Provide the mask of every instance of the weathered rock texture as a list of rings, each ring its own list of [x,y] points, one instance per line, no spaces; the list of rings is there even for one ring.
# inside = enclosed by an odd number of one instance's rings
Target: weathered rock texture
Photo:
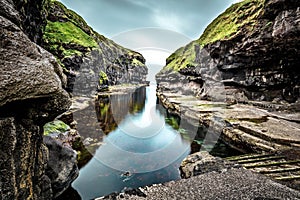
[[[51,199],[53,195],[50,178],[45,173],[48,160],[48,150],[43,143],[42,134],[43,132],[42,127],[44,123],[52,120],[58,115],[68,109],[70,105],[69,95],[61,88],[66,80],[61,68],[56,61],[53,55],[49,53],[31,41],[38,41],[39,29],[38,24],[42,23],[41,14],[35,8],[42,5],[40,1],[20,1],[0,0],[0,38],[1,36],[0,48],[0,142],[1,149],[0,154],[0,199]],[[22,12],[17,12],[17,8]]]
[[[76,163],[76,154],[67,147],[62,146],[55,141],[50,142],[47,139],[47,147],[43,142],[43,127],[45,123],[51,121],[70,107],[71,101],[66,90],[86,94],[96,90],[98,85],[126,83],[139,83],[145,81],[147,70],[144,58],[138,53],[124,48],[105,38],[92,30],[80,16],[64,7],[61,3],[50,0],[0,0],[0,126],[0,199],[51,199],[57,196],[66,189],[78,174]],[[56,159],[64,158],[64,163]],[[99,78],[107,80],[104,84]],[[50,53],[38,45],[40,45],[47,49]]]
[[[227,161],[221,158],[212,156],[207,152],[203,151],[204,152],[198,152],[190,155],[186,158],[183,161],[180,167],[181,177],[184,178],[188,178],[202,174],[212,172],[220,172],[225,171],[232,168],[241,168],[241,166],[237,164],[230,162]]]
[[[77,159],[76,161],[77,153],[71,148],[65,145],[61,142],[49,136],[44,136],[43,140],[49,151],[49,159],[48,164],[46,170],[46,174],[50,179],[54,197],[57,197],[64,192],[77,177],[79,175],[79,171],[77,165]]]
[[[67,8],[59,2],[53,0],[50,4],[50,8],[44,35],[42,46],[57,57],[64,67],[64,71],[68,78],[67,91],[82,94],[88,95],[97,90],[97,85],[102,86],[107,84],[110,85],[114,85],[124,83],[142,83],[146,81],[147,69],[145,65],[145,60],[141,54],[122,47],[94,31],[91,27],[89,27],[83,19],[75,13]],[[108,80],[106,84],[99,80],[104,73]]]
[[[191,93],[198,96],[202,99],[214,100],[241,101],[253,100],[278,101],[282,100],[292,103],[296,102],[299,98],[300,78],[300,73],[296,70],[300,63],[299,57],[300,23],[300,2],[295,0],[246,0],[233,5],[229,8],[209,25],[201,37],[197,40],[178,50],[167,59],[167,65],[157,76],[157,80],[160,88],[174,90],[178,88],[182,88],[181,93]]]
[[[254,152],[270,151],[287,148],[294,148],[299,146],[299,119],[300,104],[299,97],[300,73],[296,70],[299,64],[300,16],[300,2],[293,0],[245,0],[233,5],[211,23],[199,39],[179,49],[166,60],[167,64],[156,77],[158,84],[157,94],[163,105],[171,111],[190,121],[194,121],[208,130],[219,138],[244,152]]]
[[[228,169],[220,173],[214,172],[207,173],[187,179],[165,183],[123,192],[120,194],[113,194],[105,197],[99,198],[96,200],[105,199],[116,199],[145,200],[171,199],[183,200],[187,199],[196,200],[203,199],[207,200],[226,199],[241,199],[245,200],[264,199],[300,199],[300,193],[297,191],[284,186],[272,181],[264,176],[244,169]]]

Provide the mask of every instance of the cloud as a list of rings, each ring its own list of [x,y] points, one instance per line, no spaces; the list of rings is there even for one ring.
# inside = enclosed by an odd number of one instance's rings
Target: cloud
[[[82,15],[87,22],[98,32],[108,37],[115,35],[121,32],[139,28],[150,27],[158,27],[172,30],[188,36],[194,39],[197,39],[206,26],[218,15],[233,3],[237,2],[239,0],[184,0],[186,1],[178,0],[87,0],[83,1],[77,0],[60,0],[68,7]]]
[[[157,26],[165,29],[169,29],[174,31],[181,32],[184,28],[184,23],[177,15],[163,12],[157,10],[152,17],[154,21]]]

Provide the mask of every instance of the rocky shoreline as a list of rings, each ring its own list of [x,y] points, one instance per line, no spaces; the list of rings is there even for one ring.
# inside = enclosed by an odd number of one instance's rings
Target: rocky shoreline
[[[176,114],[187,120],[205,127],[209,128],[214,132],[218,133],[221,138],[229,144],[243,152],[259,152],[280,150],[290,148],[299,148],[300,140],[299,134],[300,130],[300,126],[299,119],[300,113],[291,111],[283,112],[271,111],[248,104],[229,104],[225,102],[216,102],[201,100],[193,96],[182,95],[170,92],[162,92],[158,87],[157,95],[161,102],[168,111]]]
[[[115,193],[104,197],[98,198],[95,200],[106,199],[156,199],[190,199],[194,200],[203,199],[241,199],[245,200],[262,199],[300,199],[300,192],[277,183],[269,179],[265,176],[245,169],[240,165],[233,162],[229,162],[222,159],[211,156],[208,152],[198,152],[187,157],[183,162],[181,169],[181,173],[184,179],[160,184],[156,184],[151,186],[147,186],[135,189],[126,189],[119,194]]]

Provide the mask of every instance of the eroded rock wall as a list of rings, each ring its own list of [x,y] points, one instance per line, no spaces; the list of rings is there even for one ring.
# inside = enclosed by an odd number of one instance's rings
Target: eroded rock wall
[[[125,83],[130,83],[134,84],[141,83],[145,83],[148,70],[145,64],[145,60],[142,55],[137,52],[124,48],[94,31],[81,17],[71,10],[67,9],[64,5],[57,1],[52,1],[49,5],[49,12],[45,29],[42,46],[58,58],[64,68],[64,71],[68,78],[68,83],[66,88],[68,92],[76,94],[84,94],[89,95],[96,91],[97,87],[99,84],[100,73],[104,72],[108,79],[108,85],[113,85]]]
[[[293,0],[260,0],[250,1],[246,0],[232,6],[216,19],[206,30],[199,40],[194,41],[176,52],[168,58],[166,67],[157,75],[157,79],[159,86],[162,90],[179,90],[179,92],[193,94],[202,99],[215,100],[239,101],[243,102],[248,100],[284,102],[294,103],[300,98],[300,73],[297,69],[300,63],[299,57],[300,23],[300,2]],[[232,26],[238,25],[236,32],[230,33],[223,38],[214,41],[214,37],[219,37],[218,33],[213,37],[209,38],[210,35],[218,25],[226,20],[226,16],[234,16],[229,23],[233,22]],[[232,29],[227,30],[223,27],[224,34]],[[176,88],[183,88],[182,90]]]
[[[33,37],[35,31],[25,30],[25,24],[23,19],[26,8],[21,6],[21,13],[17,9],[18,5],[9,0],[0,0],[0,35],[1,39],[0,46],[0,142],[1,149],[0,154],[0,199],[51,199],[53,195],[51,187],[51,181],[45,173],[48,160],[48,150],[42,141],[42,136],[43,132],[42,127],[45,123],[52,120],[58,115],[68,109],[70,105],[70,101],[68,93],[62,89],[62,85],[66,82],[66,77],[62,74],[62,70],[53,55],[49,53],[33,42],[39,39]]]

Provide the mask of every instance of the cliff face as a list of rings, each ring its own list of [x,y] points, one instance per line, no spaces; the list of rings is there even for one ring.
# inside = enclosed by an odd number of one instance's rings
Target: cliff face
[[[122,47],[94,31],[82,18],[72,11],[67,9],[64,5],[56,1],[51,1],[49,7],[49,14],[47,18],[47,24],[45,28],[45,32],[43,38],[42,46],[58,58],[64,68],[64,71],[68,78],[67,91],[82,94],[89,94],[96,90],[97,86],[121,84],[124,83],[142,83],[146,81],[147,69],[145,65],[145,59],[138,53]],[[99,80],[103,74],[107,77],[107,83],[99,82]]]
[[[167,64],[161,72],[156,77],[160,90],[175,90],[182,87],[181,93],[191,93],[202,99],[210,100],[217,97],[216,93],[225,96],[227,101],[246,101],[251,100],[285,102],[293,103],[299,99],[300,77],[300,73],[296,70],[300,62],[299,58],[300,22],[300,2],[296,0],[245,0],[233,5],[229,8],[209,25],[199,39],[178,50],[167,59]]]
[[[66,89],[71,92],[75,87],[78,92],[84,93],[96,90],[100,74],[105,80],[102,84],[115,84],[128,82],[137,83],[144,81],[147,70],[144,64],[144,58],[139,54],[119,46],[95,32],[85,23],[81,17],[66,8],[58,2],[47,0],[0,0],[0,118],[0,199],[52,199],[62,192],[76,176],[75,153],[71,150],[67,151],[57,143],[49,141],[43,144],[43,125],[69,109],[71,102]],[[57,158],[68,159],[65,167]],[[77,85],[73,86],[75,82],[81,83]],[[52,54],[44,49],[48,49]]]
[[[51,181],[45,173],[48,159],[48,150],[42,141],[42,126],[47,122],[54,119],[58,115],[68,109],[70,105],[69,95],[61,88],[66,79],[62,73],[62,70],[52,55],[30,40],[22,27],[26,26],[26,20],[24,20],[23,12],[18,12],[13,1],[7,0],[0,0],[1,11],[0,20],[0,35],[1,39],[0,48],[0,114],[0,143],[1,147],[0,156],[0,195],[1,199],[52,199]],[[32,32],[31,36],[36,35]]]

